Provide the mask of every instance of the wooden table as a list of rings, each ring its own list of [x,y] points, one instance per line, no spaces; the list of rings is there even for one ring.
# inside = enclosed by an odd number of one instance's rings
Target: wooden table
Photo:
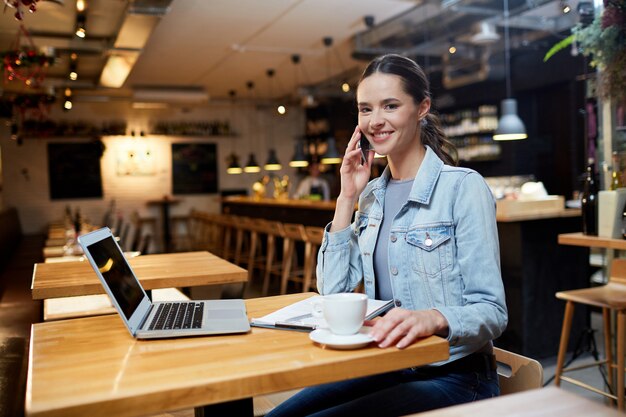
[[[244,399],[258,395],[422,365],[447,359],[449,348],[447,341],[435,336],[424,339],[403,350],[393,348],[381,349],[375,346],[345,351],[324,349],[310,341],[307,333],[284,330],[253,328],[249,334],[142,341],[133,339],[118,316],[94,317],[34,324],[32,328],[25,411],[27,416],[136,416]],[[314,294],[306,293],[246,300],[249,317],[258,317]]]
[[[247,271],[206,251],[143,255],[129,259],[130,264],[145,290],[158,288],[183,287],[236,283],[247,282]],[[42,299],[83,295],[100,294],[104,293],[103,287],[88,261],[82,262],[54,263],[35,263],[31,288],[33,299]]]
[[[493,417],[553,417],[557,416],[578,417],[623,417],[623,414],[602,404],[555,387],[549,387],[499,397],[456,406],[439,409],[428,412],[410,415],[416,417],[461,417],[470,416]]]
[[[604,237],[585,235],[582,233],[565,233],[558,235],[558,243],[564,245],[568,245],[586,247],[594,247],[607,249],[626,250],[626,239],[617,239]]]

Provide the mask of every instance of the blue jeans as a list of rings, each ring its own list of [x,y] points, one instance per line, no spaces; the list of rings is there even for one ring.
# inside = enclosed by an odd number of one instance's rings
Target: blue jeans
[[[413,368],[409,369],[321,385],[304,389],[280,405],[267,415],[267,417],[292,417],[313,416],[318,417],[341,416],[399,416],[499,396],[499,391],[497,371],[469,372],[453,372],[439,375],[426,368]]]

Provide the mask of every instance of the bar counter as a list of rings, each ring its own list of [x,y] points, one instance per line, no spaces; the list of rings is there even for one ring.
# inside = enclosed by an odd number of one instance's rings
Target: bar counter
[[[261,218],[289,223],[294,223],[303,224],[307,226],[317,226],[322,227],[327,225],[333,218],[336,203],[334,200],[328,201],[315,201],[311,200],[259,198],[240,196],[231,196],[222,198],[222,213]]]
[[[524,355],[539,358],[557,355],[564,308],[564,303],[556,299],[555,292],[560,291],[588,287],[590,274],[589,248],[559,245],[558,234],[579,232],[582,226],[580,209],[558,209],[544,210],[540,208],[530,211],[498,211],[497,216],[502,276],[504,282],[509,313],[509,322],[506,332],[495,342],[498,346]],[[255,199],[251,197],[225,197],[222,202],[224,213],[242,215],[293,223],[300,223],[310,226],[326,226],[333,218],[335,201]],[[577,309],[572,330],[573,339],[581,334],[588,320],[588,314],[582,309]]]

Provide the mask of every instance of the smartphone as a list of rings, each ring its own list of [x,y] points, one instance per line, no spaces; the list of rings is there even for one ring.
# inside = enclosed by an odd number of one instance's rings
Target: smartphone
[[[367,164],[369,151],[371,149],[371,145],[368,139],[362,134],[362,135],[359,141],[359,146],[361,150],[362,164],[363,165]]]

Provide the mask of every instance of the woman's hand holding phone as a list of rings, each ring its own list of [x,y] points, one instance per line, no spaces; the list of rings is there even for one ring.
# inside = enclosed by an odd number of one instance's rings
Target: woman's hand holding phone
[[[348,144],[343,160],[340,171],[341,175],[341,196],[349,198],[355,201],[365,187],[370,178],[371,168],[371,164],[375,153],[371,151],[371,147],[367,139],[357,126]]]

